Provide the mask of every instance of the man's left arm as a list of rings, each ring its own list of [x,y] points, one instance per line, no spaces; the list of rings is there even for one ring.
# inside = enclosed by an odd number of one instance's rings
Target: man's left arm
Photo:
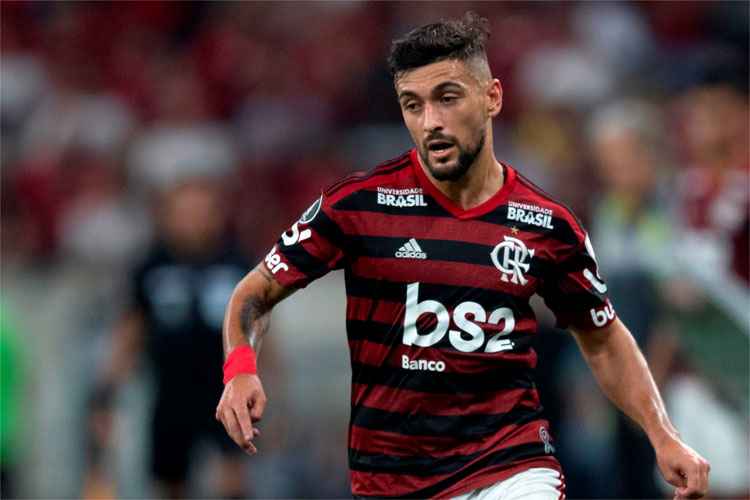
[[[655,451],[658,465],[664,478],[676,487],[674,499],[701,498],[707,493],[710,465],[705,459],[680,440],[679,434],[670,421],[660,394],[645,360],[630,332],[618,318],[603,328],[588,331],[576,329],[573,333],[585,359],[606,396],[628,416],[641,426],[648,436]]]

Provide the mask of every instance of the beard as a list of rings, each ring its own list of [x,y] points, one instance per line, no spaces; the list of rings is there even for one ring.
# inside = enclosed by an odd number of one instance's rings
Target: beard
[[[458,155],[454,165],[450,166],[444,165],[436,165],[431,162],[428,149],[426,145],[420,148],[420,155],[423,162],[429,171],[433,178],[439,181],[456,181],[462,178],[469,170],[482,150],[485,144],[485,126],[479,130],[478,136],[473,147],[471,145],[465,146],[460,143],[456,140],[451,140],[458,150]],[[438,139],[449,139],[446,137],[443,136],[439,137],[431,137],[427,140]]]

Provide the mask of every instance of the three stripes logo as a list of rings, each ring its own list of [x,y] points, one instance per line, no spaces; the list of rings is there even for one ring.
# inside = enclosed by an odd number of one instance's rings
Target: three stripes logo
[[[422,251],[422,250],[415,238],[411,238],[411,239],[399,248],[395,254],[395,257],[399,258],[416,259],[426,259],[427,257],[426,253]]]

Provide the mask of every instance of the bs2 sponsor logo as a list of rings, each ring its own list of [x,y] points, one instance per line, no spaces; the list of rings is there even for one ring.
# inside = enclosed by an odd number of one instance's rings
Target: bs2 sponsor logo
[[[515,320],[513,312],[510,308],[502,307],[488,313],[478,302],[468,301],[458,304],[453,311],[452,319],[446,307],[436,300],[427,300],[419,301],[419,282],[407,285],[404,322],[403,343],[408,346],[430,347],[438,343],[447,333],[451,344],[456,349],[463,352],[474,352],[484,346],[484,352],[491,353],[500,352],[513,349],[514,343],[505,337],[512,332],[515,326]],[[424,314],[433,314],[438,322],[432,331],[419,334],[417,327],[417,319]],[[486,323],[498,326],[502,322],[504,328],[485,342],[485,331],[476,323]],[[454,325],[458,328],[449,328]]]

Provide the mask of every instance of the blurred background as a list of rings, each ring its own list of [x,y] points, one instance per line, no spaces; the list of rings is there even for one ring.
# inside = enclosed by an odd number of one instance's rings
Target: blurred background
[[[346,442],[350,372],[345,334],[343,274],[334,272],[277,307],[259,364],[269,401],[255,458],[221,454],[209,430],[188,450],[181,489],[159,489],[152,472],[154,422],[171,429],[189,420],[197,397],[215,390],[188,374],[207,372],[220,383],[219,332],[224,305],[235,282],[260,259],[328,183],[351,171],[369,168],[410,148],[385,63],[390,40],[416,26],[473,9],[490,20],[489,60],[505,91],[504,110],[495,122],[495,154],[572,207],[588,227],[615,306],[648,358],[673,420],[687,442],[712,462],[712,498],[748,498],[749,423],[748,134],[748,2],[381,3],[55,2],[1,2],[0,86],[2,247],[0,450],[3,498],[143,498],[157,495],[337,498],[348,497]],[[540,384],[572,498],[672,498],[655,471],[652,450],[641,434],[603,399],[569,334],[552,329],[549,313],[540,307]],[[181,474],[162,470],[162,478]]]

